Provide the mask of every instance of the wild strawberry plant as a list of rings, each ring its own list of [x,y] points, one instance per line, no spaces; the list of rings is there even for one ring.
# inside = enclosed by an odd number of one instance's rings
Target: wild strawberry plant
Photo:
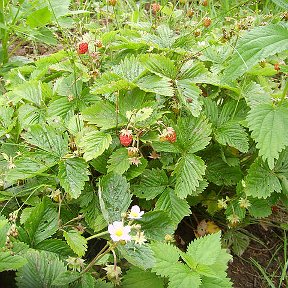
[[[241,15],[226,19],[205,0],[198,8],[186,1],[145,4],[140,1],[140,8],[127,0],[132,17],[125,9],[125,1],[103,1],[94,7],[106,24],[100,29],[85,20],[78,22],[71,15],[85,14],[87,10],[72,11],[68,0],[56,5],[54,1],[22,1],[18,7],[19,16],[11,6],[1,6],[3,37],[1,74],[3,78],[3,94],[0,98],[0,168],[1,174],[0,271],[16,270],[17,287],[112,287],[117,284],[126,287],[137,287],[143,283],[148,287],[233,287],[226,273],[227,265],[231,257],[221,245],[220,232],[198,238],[189,244],[185,252],[176,247],[173,235],[183,218],[200,209],[205,209],[212,217],[225,219],[226,225],[223,229],[223,241],[237,253],[241,254],[248,240],[236,229],[252,218],[262,218],[271,214],[271,207],[281,204],[287,210],[288,196],[288,140],[286,130],[288,126],[287,71],[288,28],[283,11],[272,16],[253,18]],[[54,24],[62,38],[64,49],[13,68],[9,67],[7,47],[12,29],[16,29],[17,21],[27,23],[32,30],[51,31],[47,25]],[[76,40],[66,30],[73,18],[84,34]],[[271,4],[275,11],[286,5],[279,1]]]

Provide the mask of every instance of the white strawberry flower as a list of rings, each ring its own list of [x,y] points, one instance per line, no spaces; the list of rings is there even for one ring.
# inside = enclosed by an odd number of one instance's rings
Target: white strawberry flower
[[[108,231],[110,234],[111,239],[115,242],[117,242],[122,240],[126,241],[130,241],[131,240],[131,236],[129,234],[131,230],[131,226],[127,225],[128,226],[124,226],[123,222],[117,221],[115,221],[111,224],[109,224],[108,229]]]
[[[128,216],[129,219],[141,219],[141,218],[144,213],[144,211],[141,211],[139,206],[138,205],[134,205],[134,207],[133,205]]]

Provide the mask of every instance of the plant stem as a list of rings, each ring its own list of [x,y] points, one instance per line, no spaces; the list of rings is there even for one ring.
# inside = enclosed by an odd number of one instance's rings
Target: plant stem
[[[97,234],[91,236],[85,239],[88,241],[92,239],[97,238],[101,236],[109,234],[109,232],[108,231],[105,231],[101,232]]]
[[[113,249],[112,247],[109,247],[109,244],[106,244],[104,247],[96,256],[88,265],[81,273],[82,274],[83,274],[89,271],[99,259],[103,258],[102,257]]]

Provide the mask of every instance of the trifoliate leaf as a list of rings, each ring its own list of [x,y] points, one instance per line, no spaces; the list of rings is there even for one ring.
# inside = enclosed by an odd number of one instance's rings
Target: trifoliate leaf
[[[59,162],[59,173],[58,175],[60,182],[61,185],[67,193],[72,197],[70,198],[77,198],[80,196],[81,192],[84,188],[85,182],[89,180],[88,174],[89,174],[88,170],[88,166],[86,162],[85,162],[83,158],[69,158],[64,161]]]
[[[87,133],[80,139],[79,143],[79,147],[83,150],[84,153],[83,158],[87,161],[88,161],[99,156],[109,147],[112,142],[112,138],[110,134],[98,131],[91,131]]]
[[[257,143],[256,147],[259,149],[259,154],[263,159],[268,161],[269,168],[274,169],[274,160],[277,160],[281,151],[288,145],[288,134],[284,132],[287,126],[288,128],[288,106],[286,105],[273,106],[268,104],[261,104],[252,108],[247,118],[249,129],[252,131],[251,136]]]
[[[64,231],[63,234],[64,237],[67,242],[67,243],[76,254],[80,257],[84,256],[85,253],[87,249],[87,240],[78,232],[74,230],[67,231],[69,232]]]
[[[203,176],[205,173],[205,169],[206,167],[204,161],[200,157],[193,154],[187,154],[183,156],[177,164],[175,170],[173,171],[173,175],[176,175],[176,179],[175,192],[178,197],[182,199],[190,195],[196,196],[196,191],[199,186],[200,181],[203,180]]]
[[[177,226],[184,217],[189,215],[191,213],[189,204],[188,204],[186,200],[177,197],[173,189],[169,188],[167,188],[162,194],[157,201],[155,206],[155,210],[162,210],[167,212],[169,216],[172,220],[174,225]]]

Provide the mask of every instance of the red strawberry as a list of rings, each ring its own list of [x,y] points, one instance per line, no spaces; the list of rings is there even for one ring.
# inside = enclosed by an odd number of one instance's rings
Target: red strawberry
[[[88,43],[86,42],[81,42],[78,46],[78,54],[85,54],[88,50]]]
[[[131,130],[126,129],[122,129],[120,132],[119,139],[121,144],[126,147],[130,145],[131,144],[133,139],[132,132]]]
[[[170,143],[174,143],[175,142],[177,137],[176,132],[172,127],[167,127],[166,132],[167,133],[166,136],[166,140],[170,142]]]

